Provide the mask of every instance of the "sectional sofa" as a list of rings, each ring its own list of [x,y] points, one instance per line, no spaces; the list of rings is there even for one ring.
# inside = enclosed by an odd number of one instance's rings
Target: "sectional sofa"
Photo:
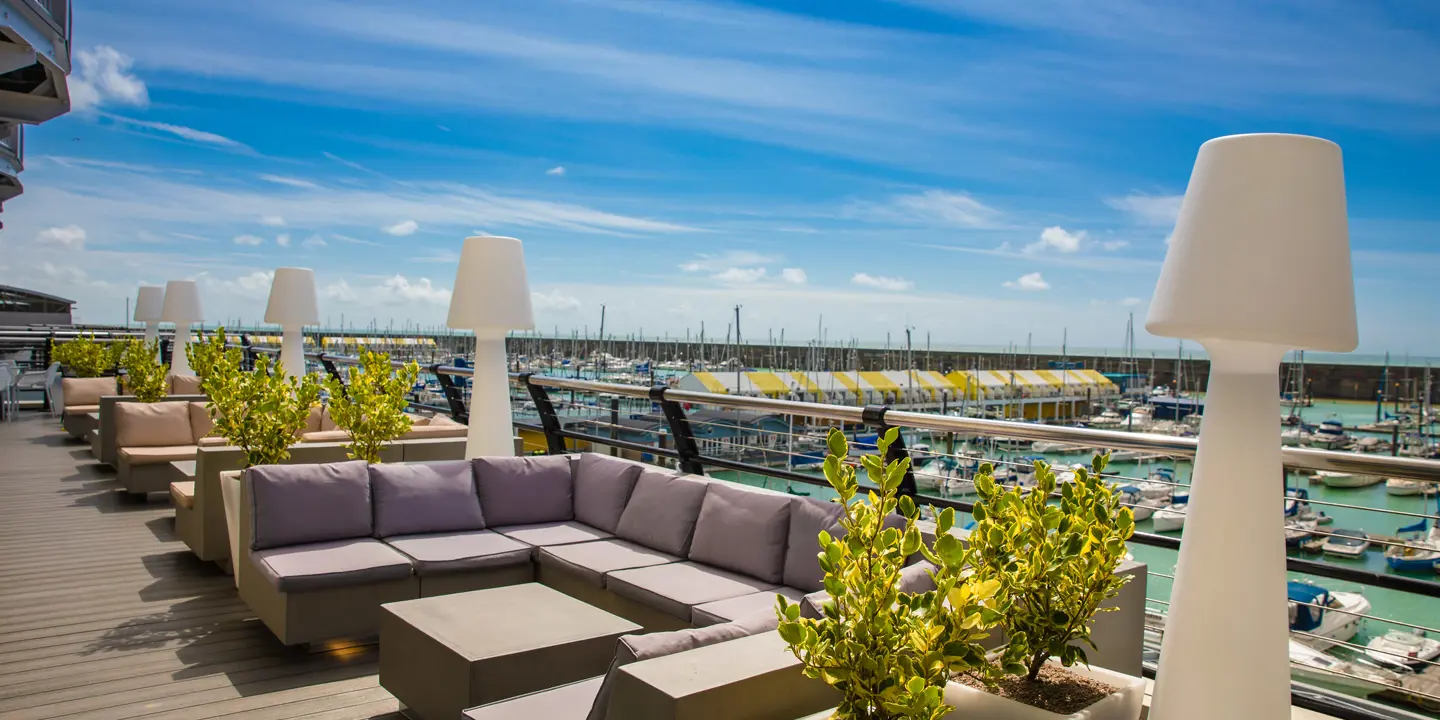
[[[88,439],[88,433],[97,426],[95,421],[89,416],[100,411],[100,397],[117,394],[118,386],[116,377],[99,377],[97,378],[61,378],[61,391],[63,400],[62,417],[62,426],[71,437],[77,439]]]
[[[172,482],[183,478],[170,463],[177,461],[194,460],[201,439],[209,435],[213,427],[205,403],[178,400],[151,403],[133,402],[117,403],[114,407],[113,420],[115,439],[115,464],[119,481],[127,492],[137,494],[166,491]]]
[[[115,409],[118,404],[140,402],[134,395],[108,395],[100,397],[99,410],[99,425],[90,431],[91,453],[101,464],[114,468],[118,466],[118,449],[115,416]],[[198,394],[167,395],[165,402],[205,402],[206,396]]]

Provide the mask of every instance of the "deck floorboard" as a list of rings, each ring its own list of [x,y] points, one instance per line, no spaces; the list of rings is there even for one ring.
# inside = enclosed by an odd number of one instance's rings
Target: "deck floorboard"
[[[16,422],[0,423],[0,719],[23,720],[58,718],[180,720],[223,718],[269,720],[400,720],[398,702],[377,684],[377,647],[361,645],[316,652],[282,646],[239,599],[230,579],[212,564],[199,562],[175,536],[172,509],[162,493],[142,502],[121,493],[112,473],[96,464],[85,445],[67,438],[55,419],[28,412]]]

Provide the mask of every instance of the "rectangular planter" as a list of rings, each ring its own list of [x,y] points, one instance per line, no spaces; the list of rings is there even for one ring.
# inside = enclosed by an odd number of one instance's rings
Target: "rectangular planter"
[[[1116,687],[1116,691],[1079,712],[1063,715],[1030,706],[955,682],[948,683],[945,692],[945,702],[956,709],[946,715],[947,720],[959,720],[963,718],[985,718],[989,720],[1138,720],[1143,706],[1145,686],[1144,679],[1115,672],[1098,667],[1088,667],[1079,664],[1067,669],[1078,675],[1097,680]]]

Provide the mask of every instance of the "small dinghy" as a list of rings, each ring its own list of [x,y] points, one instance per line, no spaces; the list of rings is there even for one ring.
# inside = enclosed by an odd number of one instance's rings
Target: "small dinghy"
[[[1323,551],[1327,554],[1343,557],[1354,558],[1362,557],[1371,544],[1367,533],[1362,530],[1332,529],[1323,546]]]
[[[1367,645],[1366,654],[1373,659],[1383,664],[1399,664],[1418,669],[1440,656],[1440,641],[1430,638],[1421,630],[1392,629],[1384,635],[1371,639]]]

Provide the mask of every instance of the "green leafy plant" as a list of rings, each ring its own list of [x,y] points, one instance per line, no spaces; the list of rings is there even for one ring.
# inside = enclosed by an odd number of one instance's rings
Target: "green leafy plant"
[[[52,339],[51,344],[51,356],[53,360],[68,368],[76,377],[87,378],[100,377],[115,366],[119,354],[113,349],[118,343],[108,344],[97,342],[92,334],[88,336],[81,335],[73,340],[57,345]]]
[[[270,358],[263,354],[257,359],[254,372],[241,369],[239,353],[221,352],[201,383],[210,400],[209,411],[215,426],[212,434],[221,436],[246,452],[246,467],[279,463],[289,458],[289,448],[305,425],[311,409],[318,402],[320,389],[313,377],[291,378],[272,368]]]
[[[241,366],[243,354],[239,348],[227,348],[225,329],[221,326],[210,336],[185,345],[185,351],[191,369],[200,380],[202,393],[210,395],[205,386],[206,379],[211,376],[218,364],[225,363],[232,365],[237,371]]]
[[[1126,551],[1126,542],[1134,532],[1134,513],[1120,505],[1120,496],[1101,479],[1107,457],[1096,455],[1089,470],[1077,468],[1073,482],[1061,484],[1058,505],[1048,503],[1056,489],[1056,476],[1046,463],[1036,462],[1036,488],[1028,493],[1019,488],[1007,489],[996,484],[989,465],[984,465],[974,481],[980,498],[972,511],[976,522],[969,539],[971,560],[976,577],[998,584],[1007,606],[1003,624],[1009,641],[1000,661],[1005,672],[1035,681],[1047,660],[1057,657],[1066,668],[1089,659],[1079,642],[1096,648],[1090,637],[1092,619],[1104,601],[1117,595],[1128,578],[1113,573]]]
[[[162,401],[167,397],[168,391],[166,378],[169,366],[158,361],[159,340],[148,343],[135,339],[128,339],[114,343],[121,348],[120,365],[125,371],[125,388],[141,402],[150,403]]]
[[[324,381],[329,397],[328,411],[337,426],[350,434],[349,457],[379,464],[381,447],[410,431],[412,420],[404,411],[409,406],[406,397],[413,387],[419,372],[418,364],[412,361],[398,369],[393,369],[388,354],[361,349],[359,366],[349,368],[346,383],[332,377]]]
[[[824,474],[846,508],[838,524],[846,533],[839,539],[823,531],[819,534],[819,562],[826,573],[823,585],[832,598],[819,619],[801,618],[799,605],[778,596],[779,634],[803,665],[805,674],[834,686],[843,696],[834,717],[850,720],[914,719],[935,720],[951,709],[943,703],[943,689],[954,672],[992,672],[979,643],[1000,618],[996,581],[977,582],[964,569],[968,552],[949,531],[954,525],[954,510],[947,509],[937,515],[937,539],[933,550],[925,546],[916,525],[918,511],[910,497],[896,495],[909,464],[908,458],[887,464],[882,460],[898,433],[892,428],[877,443],[878,454],[861,458],[868,478],[880,490],[861,493],[854,468],[843,463],[849,450],[844,434],[833,428],[828,438],[829,455],[824,462]],[[908,557],[919,551],[938,568],[932,575],[937,589],[918,593],[900,591],[901,572]],[[885,517],[897,510],[905,519],[904,529],[885,526]]]

